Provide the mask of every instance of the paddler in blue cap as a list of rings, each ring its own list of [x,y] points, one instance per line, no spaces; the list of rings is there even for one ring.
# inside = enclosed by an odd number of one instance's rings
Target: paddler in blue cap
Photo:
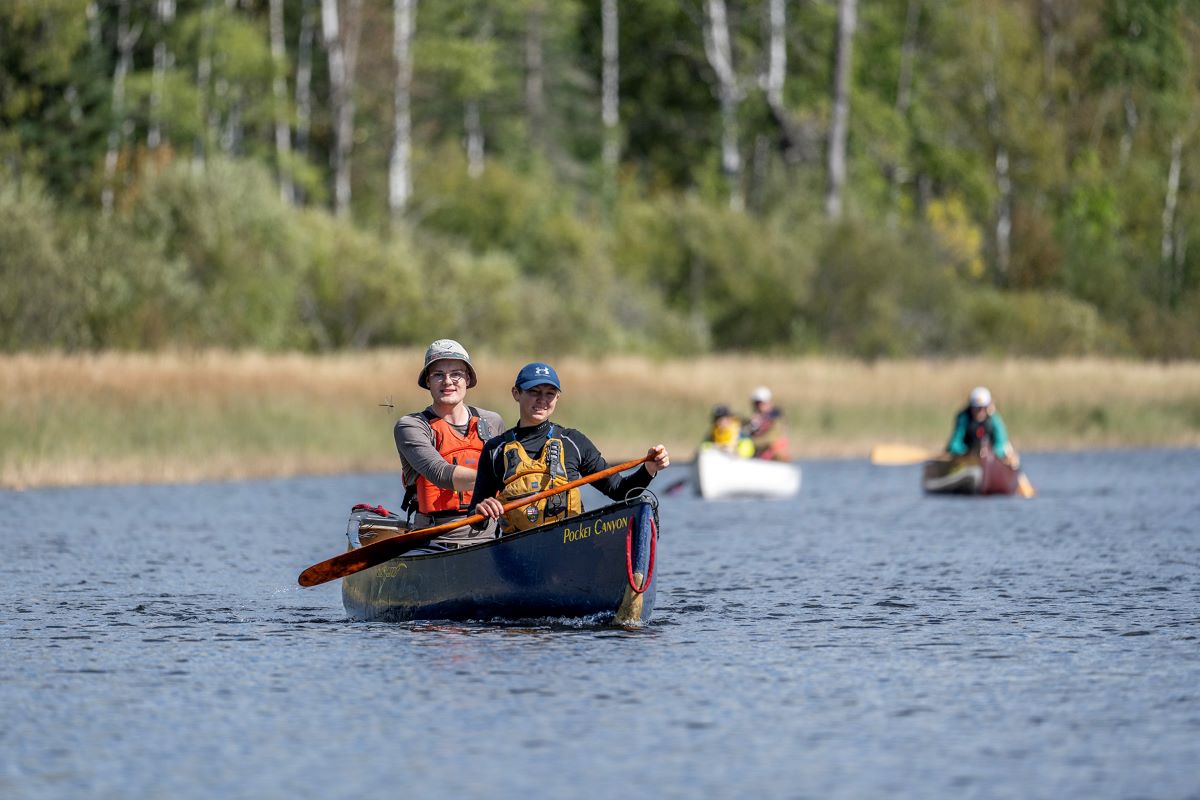
[[[518,373],[511,391],[521,414],[517,425],[486,443],[479,460],[471,510],[490,519],[499,519],[501,534],[525,530],[582,513],[583,509],[579,488],[575,488],[505,513],[503,507],[507,502],[547,490],[606,469],[609,465],[594,444],[580,431],[560,426],[550,420],[563,390],[555,368],[542,361],[525,364]],[[668,452],[662,443],[648,449],[647,456],[652,459],[627,476],[615,475],[595,481],[593,486],[614,501],[625,499],[629,492],[648,486],[655,475],[670,464]]]

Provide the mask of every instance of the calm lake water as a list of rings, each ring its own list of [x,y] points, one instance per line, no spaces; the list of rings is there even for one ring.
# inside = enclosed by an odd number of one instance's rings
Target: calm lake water
[[[396,475],[371,475],[194,485],[0,492],[0,798],[646,797],[835,798],[1200,798],[1200,451],[1139,451],[1026,456],[1037,499],[928,498],[919,494],[917,467],[879,468],[860,461],[804,461],[804,489],[791,501],[705,503],[687,495],[662,495],[657,608],[651,624],[635,631],[547,622],[518,625],[348,623],[337,583],[302,591],[294,582],[300,569],[341,551],[348,506],[361,500],[397,505]],[[658,479],[660,490],[684,474],[675,468]]]

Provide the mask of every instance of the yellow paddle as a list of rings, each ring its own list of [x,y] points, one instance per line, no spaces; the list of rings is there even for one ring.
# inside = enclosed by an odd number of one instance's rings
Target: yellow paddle
[[[874,446],[870,453],[870,460],[872,464],[889,466],[894,465],[906,465],[920,463],[937,457],[942,454],[924,448],[905,444],[889,443]]]

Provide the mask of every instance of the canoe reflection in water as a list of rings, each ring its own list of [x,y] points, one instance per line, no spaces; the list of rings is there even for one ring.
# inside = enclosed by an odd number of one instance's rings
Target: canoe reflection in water
[[[633,497],[569,519],[457,550],[401,556],[345,577],[342,586],[343,604],[350,619],[394,621],[425,620],[478,620],[586,617],[623,624],[645,623],[652,613],[655,598],[654,567],[658,530],[658,500],[652,493],[645,491]]]

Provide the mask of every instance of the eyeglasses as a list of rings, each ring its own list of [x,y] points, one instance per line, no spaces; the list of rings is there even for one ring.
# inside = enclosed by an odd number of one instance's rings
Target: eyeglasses
[[[448,381],[457,384],[463,383],[468,377],[466,372],[460,370],[456,370],[448,373],[440,371],[430,372],[428,376],[431,381],[442,382]]]

